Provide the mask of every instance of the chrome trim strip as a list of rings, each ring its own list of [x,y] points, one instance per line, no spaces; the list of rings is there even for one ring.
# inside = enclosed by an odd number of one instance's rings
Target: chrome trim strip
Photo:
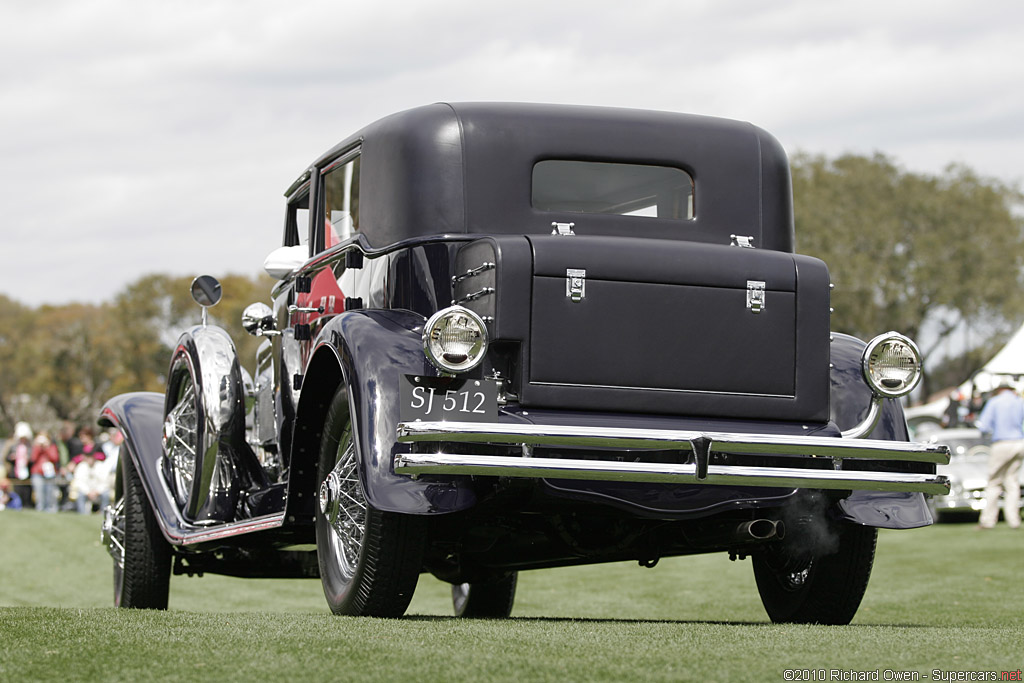
[[[741,396],[764,398],[772,398],[795,399],[795,394],[774,394],[716,391],[692,389],[678,389],[638,386],[612,385],[600,385],[576,383],[544,382],[530,381],[530,385],[541,386],[587,388],[618,390],[638,390],[655,392],[687,394]]]
[[[166,539],[174,546],[184,546],[207,542],[283,526],[286,511],[230,523],[219,523],[209,526],[202,526],[191,523],[184,519],[174,502],[174,498],[164,476],[161,474],[157,476],[162,492],[174,513],[175,518],[173,523],[160,513],[155,516]],[[162,468],[157,467],[157,471],[161,472]]]
[[[471,269],[457,276],[452,276],[452,284],[456,284],[464,280],[492,269],[494,269],[496,264],[492,262],[485,261],[482,265]]]
[[[190,545],[217,540],[248,533],[279,527],[283,525],[285,513],[283,512],[233,523],[220,524],[216,526],[193,529],[179,529],[173,534],[173,538],[169,538],[174,545]]]
[[[427,474],[447,474],[588,480],[773,487],[916,492],[941,494],[949,491],[948,479],[940,475],[882,472],[843,471],[816,469],[709,465],[706,479],[698,479],[696,464],[627,463],[607,461],[478,455],[424,454],[396,454],[395,473],[414,475]]]
[[[397,440],[402,443],[425,442],[444,442],[573,446],[607,448],[695,450],[694,442],[709,443],[709,453],[760,454],[889,460],[901,460],[947,464],[949,460],[949,448],[940,444],[795,435],[789,436],[679,430],[640,429],[499,423],[445,422],[404,422],[397,425]]]
[[[322,176],[339,167],[353,160],[361,155],[361,149],[362,139],[354,145],[337,155],[330,161],[319,167],[319,174]],[[318,165],[314,165],[311,170],[316,169]]]
[[[458,305],[472,301],[494,293],[496,288],[490,287],[484,287],[481,289],[471,293],[459,299],[453,300],[451,301],[451,305]]]

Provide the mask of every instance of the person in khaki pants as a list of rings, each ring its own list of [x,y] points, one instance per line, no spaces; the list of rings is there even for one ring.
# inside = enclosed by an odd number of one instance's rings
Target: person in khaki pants
[[[993,443],[988,464],[988,481],[985,495],[986,503],[979,520],[979,528],[990,529],[995,526],[998,517],[1000,493],[1004,493],[1004,517],[1011,528],[1019,528],[1021,523],[1020,508],[1020,489],[1019,474],[1024,456],[1024,401],[1009,384],[1003,383],[999,387],[995,396],[989,400],[975,424],[982,432],[990,435]]]

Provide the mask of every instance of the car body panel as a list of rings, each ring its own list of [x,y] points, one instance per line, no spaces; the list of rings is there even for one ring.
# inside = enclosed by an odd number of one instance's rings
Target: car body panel
[[[315,521],[326,512],[318,467],[328,409],[340,391],[347,399],[362,491],[375,512],[430,518],[424,569],[455,583],[530,568],[762,547],[772,539],[736,536],[736,526],[762,517],[774,524],[807,505],[828,518],[890,529],[930,524],[923,493],[946,485],[934,467],[947,456],[942,448],[910,445],[899,401],[881,398],[865,382],[862,341],[829,331],[829,274],[824,262],[794,252],[792,200],[787,156],[774,137],[749,123],[663,112],[541,105],[441,103],[395,114],[363,128],[319,157],[287,190],[284,238],[269,263],[280,280],[272,293],[253,383],[231,357],[219,376],[197,378],[201,395],[230,398],[229,414],[208,433],[214,455],[200,462],[203,500],[184,510],[172,493],[162,435],[170,406],[157,394],[130,394],[110,400],[101,419],[121,427],[164,536],[174,546],[175,571],[248,574],[255,557],[266,564],[270,553],[312,553]],[[673,190],[672,213],[649,215],[624,205],[612,211],[558,204],[534,190],[544,162],[631,167],[630,179],[660,168],[691,182]],[[485,426],[415,425],[404,417],[403,388],[453,380],[493,385],[495,406]],[[478,317],[488,343],[481,363],[464,372],[443,371],[423,353],[428,319],[454,307]],[[264,571],[308,576],[310,558]],[[193,338],[230,339],[228,331],[198,327]],[[643,186],[629,202],[648,202]],[[663,210],[658,194],[644,210]]]

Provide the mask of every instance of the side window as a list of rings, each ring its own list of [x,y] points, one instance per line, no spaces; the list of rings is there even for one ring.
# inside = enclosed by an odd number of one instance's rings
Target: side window
[[[308,245],[309,239],[309,193],[307,188],[305,192],[301,194],[287,205],[284,246]]]
[[[591,162],[564,160],[539,161],[533,168],[532,201],[534,208],[544,211],[612,214],[652,218],[684,220],[694,218],[693,181],[690,175],[681,169],[670,167],[604,162]]]
[[[324,194],[324,248],[327,249],[347,239],[360,229],[359,212],[360,158],[356,156],[345,161],[340,161],[322,170]]]

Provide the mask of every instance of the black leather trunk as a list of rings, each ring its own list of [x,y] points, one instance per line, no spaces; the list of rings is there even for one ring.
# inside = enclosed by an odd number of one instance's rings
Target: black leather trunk
[[[677,241],[577,236],[531,236],[533,267],[525,379],[521,387],[523,405],[590,410],[634,411],[757,419],[827,421],[829,384],[829,277],[824,262],[790,253]],[[759,283],[764,283],[763,299],[759,302]]]

